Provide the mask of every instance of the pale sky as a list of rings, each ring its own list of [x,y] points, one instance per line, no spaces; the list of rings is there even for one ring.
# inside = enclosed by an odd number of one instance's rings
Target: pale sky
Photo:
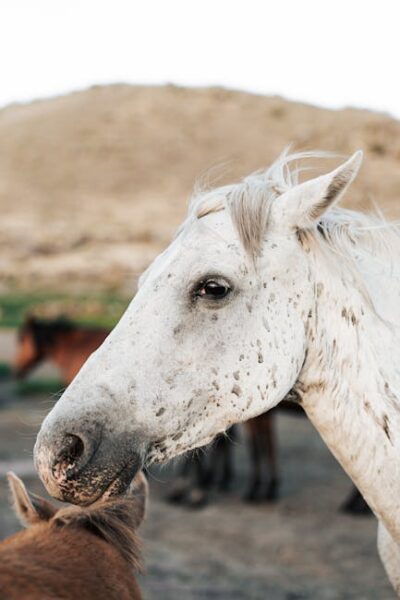
[[[147,0],[0,0],[0,107],[12,102],[56,95],[95,84],[116,82],[139,83],[171,83],[194,86],[216,85],[287,97],[329,107],[356,106],[386,111],[400,117],[399,61],[400,57],[400,0]]]

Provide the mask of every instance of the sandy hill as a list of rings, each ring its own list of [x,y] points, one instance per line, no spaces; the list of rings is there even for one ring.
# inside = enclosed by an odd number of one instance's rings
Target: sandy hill
[[[215,164],[229,162],[227,179],[233,180],[253,170],[269,164],[288,142],[298,149],[325,149],[347,154],[360,147],[366,151],[366,159],[361,175],[352,189],[348,202],[354,207],[369,206],[372,198],[392,217],[400,217],[400,123],[384,115],[353,109],[332,111],[279,99],[220,89],[186,89],[175,87],[142,87],[118,85],[91,89],[61,97],[20,106],[10,106],[0,112],[0,273],[2,290],[12,287],[52,289],[132,288],[132,280],[167,243],[183,215],[195,179]]]

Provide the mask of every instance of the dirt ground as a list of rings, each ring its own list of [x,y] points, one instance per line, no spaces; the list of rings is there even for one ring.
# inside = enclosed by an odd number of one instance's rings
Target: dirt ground
[[[395,597],[387,581],[376,551],[376,523],[373,517],[350,517],[339,512],[338,508],[350,490],[350,483],[306,419],[283,415],[278,420],[281,471],[282,475],[281,498],[274,504],[247,505],[241,499],[248,476],[248,459],[244,436],[235,448],[236,475],[233,489],[227,494],[212,494],[209,505],[199,511],[168,505],[164,499],[176,465],[153,470],[150,475],[150,507],[147,520],[142,529],[147,574],[140,579],[145,598],[171,600],[227,599],[282,600],[316,600],[351,599],[389,600]],[[55,399],[41,396],[19,398],[14,382],[3,380],[0,384],[0,539],[12,534],[19,526],[9,505],[5,473],[12,468],[22,476],[30,489],[43,494],[43,488],[35,476],[32,464],[32,450],[36,432],[42,418]]]

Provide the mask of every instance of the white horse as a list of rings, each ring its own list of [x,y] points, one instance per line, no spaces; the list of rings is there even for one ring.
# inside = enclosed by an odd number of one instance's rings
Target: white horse
[[[294,389],[316,429],[364,496],[380,522],[379,550],[394,587],[400,591],[400,333],[400,273],[397,267],[400,239],[396,228],[377,218],[334,207],[354,178],[363,159],[360,151],[333,172],[299,184],[289,163],[308,155],[281,156],[267,171],[251,175],[239,183],[195,194],[187,218],[169,248],[153,263],[141,279],[139,290],[123,317],[99,350],[93,354],[43,423],[35,449],[36,465],[51,494],[78,503],[91,503],[108,488],[112,494],[124,490],[135,473],[144,464],[163,461],[211,441],[217,433],[272,408]]]

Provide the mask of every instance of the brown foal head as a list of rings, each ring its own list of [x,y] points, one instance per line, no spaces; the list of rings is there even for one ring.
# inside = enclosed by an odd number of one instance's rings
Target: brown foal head
[[[27,592],[30,598],[46,598],[50,591],[57,597],[62,590],[62,597],[72,598],[83,591],[83,597],[114,598],[114,595],[104,596],[105,590],[115,590],[115,597],[140,599],[141,595],[133,573],[141,570],[140,544],[136,531],[145,516],[147,493],[147,481],[141,472],[135,478],[127,494],[118,497],[105,494],[99,501],[87,507],[67,506],[58,508],[48,501],[27,491],[22,481],[11,472],[8,476],[16,512],[22,522],[27,528],[0,543],[0,560],[3,567],[0,576],[0,588],[5,590],[10,598],[19,598],[18,594]]]

